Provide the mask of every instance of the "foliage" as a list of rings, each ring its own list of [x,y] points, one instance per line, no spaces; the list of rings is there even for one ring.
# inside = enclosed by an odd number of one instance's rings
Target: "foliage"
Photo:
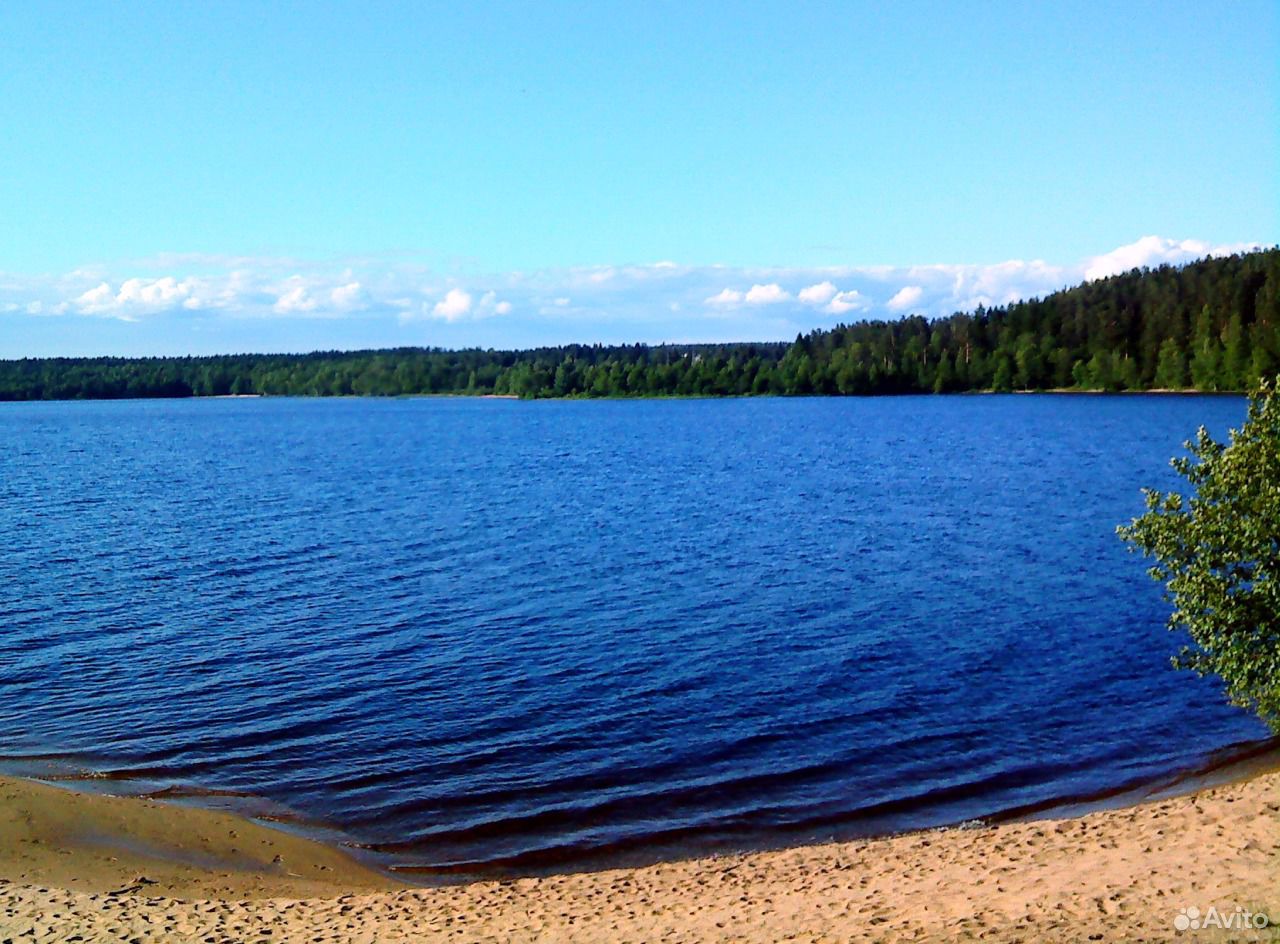
[[[175,358],[61,358],[0,361],[0,400],[202,396],[239,393],[307,396],[441,394],[495,394],[525,397],[604,397],[886,394],[928,392],[1040,390],[1069,388],[1104,391],[1193,388],[1202,391],[1242,391],[1280,369],[1280,248],[1196,262],[1187,266],[1137,270],[1012,305],[930,320],[917,316],[889,322],[867,321],[815,331],[787,343],[601,346],[573,345],[518,351],[421,349]]]
[[[1231,702],[1252,709],[1275,728],[1280,729],[1280,387],[1274,381],[1262,383],[1250,400],[1246,422],[1223,444],[1212,439],[1203,427],[1187,446],[1191,455],[1173,459],[1172,466],[1195,489],[1192,497],[1146,489],[1147,512],[1117,532],[1136,549],[1157,560],[1149,574],[1166,585],[1166,598],[1174,605],[1169,627],[1188,629],[1193,642],[1174,663],[1201,673],[1221,676]]]

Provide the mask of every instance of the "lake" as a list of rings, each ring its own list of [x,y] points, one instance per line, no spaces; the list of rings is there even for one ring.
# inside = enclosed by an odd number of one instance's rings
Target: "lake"
[[[1219,436],[1245,416],[1238,396],[1028,396],[529,402],[469,399],[210,400],[0,404],[0,760],[11,773],[106,780],[113,791],[185,797],[333,827],[387,861],[441,873],[574,866],[612,855],[754,845],[936,825],[1153,782],[1267,733],[1251,716],[1226,705],[1215,682],[1172,670],[1161,592],[1113,530],[1143,509],[1140,486],[1178,484],[1166,462],[1202,422]]]

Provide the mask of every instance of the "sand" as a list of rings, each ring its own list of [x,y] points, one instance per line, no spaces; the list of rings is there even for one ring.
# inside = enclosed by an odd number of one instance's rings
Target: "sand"
[[[191,898],[225,898],[312,897],[352,890],[386,890],[400,884],[362,866],[335,848],[224,812],[146,800],[75,792],[26,780],[0,778],[0,879],[14,885],[45,885],[92,893],[116,893],[132,888],[145,895]]]
[[[1238,922],[1237,908],[1280,915],[1280,773],[1269,773],[1193,794],[1075,818],[931,831],[886,838],[666,863],[640,868],[431,888],[399,888],[335,850],[219,813],[147,802],[78,795],[37,784],[0,779],[0,943],[34,941],[300,941],[671,942],[882,941],[1156,941],[1278,940],[1274,932],[1177,931],[1174,922],[1183,909],[1216,910]]]

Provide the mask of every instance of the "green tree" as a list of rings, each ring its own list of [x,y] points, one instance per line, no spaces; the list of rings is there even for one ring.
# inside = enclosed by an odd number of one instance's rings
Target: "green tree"
[[[1280,486],[1280,393],[1274,380],[1259,387],[1250,400],[1246,421],[1239,430],[1231,430],[1227,444],[1214,441],[1203,427],[1187,446],[1191,455],[1173,459],[1172,466],[1195,490],[1189,499],[1177,493],[1145,490],[1147,512],[1117,530],[1121,537],[1156,563],[1148,573],[1166,586],[1166,599],[1173,605],[1169,628],[1189,630],[1193,645],[1184,648],[1174,662],[1180,667],[1220,677],[1233,704],[1254,710],[1275,729],[1280,730]]]
[[[1112,375],[1114,379],[1113,389],[1122,390],[1139,390],[1141,385],[1138,377],[1137,368],[1133,359],[1116,352],[1113,355],[1113,364]]]
[[[1155,387],[1160,389],[1177,390],[1184,388],[1187,382],[1187,368],[1186,359],[1175,339],[1167,337],[1160,347],[1154,383]]]
[[[1228,321],[1225,336],[1222,369],[1223,388],[1233,390],[1246,390],[1251,357],[1240,314],[1233,314]]]
[[[940,357],[932,389],[936,393],[945,393],[952,389],[955,381],[950,354],[944,351]]]
[[[997,357],[997,364],[991,386],[992,390],[996,392],[1010,392],[1013,388],[1013,369],[1010,358],[1007,353],[1001,352]]]
[[[1191,371],[1193,383],[1198,390],[1208,392],[1219,390],[1222,386],[1222,363],[1223,357],[1222,346],[1218,337],[1212,331],[1212,317],[1209,307],[1205,304],[1197,320],[1194,351],[1191,364]]]
[[[564,397],[570,395],[577,389],[579,378],[573,359],[569,358],[558,365],[554,377],[554,389],[556,396]]]
[[[1014,355],[1016,367],[1013,379],[1013,385],[1018,389],[1027,390],[1039,385],[1039,377],[1041,370],[1041,363],[1036,336],[1032,333],[1028,332],[1020,335]]]
[[[1113,359],[1109,354],[1102,352],[1096,352],[1087,365],[1087,386],[1091,389],[1106,390],[1113,389],[1114,381],[1112,370]]]

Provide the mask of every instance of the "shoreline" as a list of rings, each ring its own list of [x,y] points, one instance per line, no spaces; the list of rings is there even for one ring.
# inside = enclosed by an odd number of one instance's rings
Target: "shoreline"
[[[383,394],[196,394],[177,396],[154,396],[42,399],[0,399],[0,404],[64,403],[167,402],[233,400],[291,400],[342,401],[365,400],[377,401],[450,399],[533,402],[617,402],[721,400],[850,400],[1013,396],[1122,397],[1154,396],[1161,397],[1248,397],[1250,391],[1202,391],[1191,388],[1156,388],[1137,390],[1108,390],[1068,387],[1060,388],[994,390],[990,389],[973,389],[936,392],[922,390],[868,393],[830,394],[755,394],[751,393],[711,394],[658,394],[591,396],[581,395],[532,397],[509,394],[452,392]]]
[[[54,913],[88,941],[117,940],[123,930],[155,932],[141,940],[239,940],[264,928],[288,939],[347,940],[358,932],[382,938],[531,941],[657,940],[664,935],[684,941],[846,940],[869,935],[883,940],[1024,940],[1169,940],[1180,908],[1265,908],[1280,922],[1280,775],[1273,752],[1247,758],[1231,778],[1207,786],[1193,773],[1182,778],[1197,790],[1067,817],[1041,814],[989,824],[952,826],[895,835],[523,878],[484,878],[463,884],[422,887],[402,884],[330,846],[217,810],[84,793],[16,778],[0,776],[0,929],[44,934]]]
[[[888,839],[923,832],[1072,818],[1185,796],[1280,771],[1280,735],[1228,744],[1201,756],[1197,763],[1091,792],[1059,794],[1046,799],[1002,807],[939,815],[928,807],[920,809],[915,820],[899,815],[880,816],[857,808],[838,818],[724,834],[713,830],[670,839],[658,834],[564,854],[536,853],[516,859],[479,860],[466,864],[428,865],[379,848],[387,843],[368,842],[346,831],[341,823],[313,817],[263,797],[194,785],[162,785],[160,781],[137,781],[70,766],[60,769],[0,759],[0,797],[7,786],[20,785],[42,793],[41,808],[47,815],[62,804],[84,808],[76,816],[94,817],[93,803],[102,798],[112,803],[141,804],[174,817],[216,815],[265,832],[266,839],[283,834],[334,852],[360,869],[398,885],[429,887],[495,880],[505,881],[648,867],[726,855],[755,855],[837,843]],[[0,843],[4,843],[3,806],[0,802]],[[4,877],[4,852],[0,848],[0,878]]]
[[[361,890],[388,890],[402,885],[334,846],[230,812],[139,797],[119,796],[71,789],[36,780],[0,775],[0,882],[58,886],[74,891],[102,894],[128,889],[181,898],[217,898],[312,897]]]

